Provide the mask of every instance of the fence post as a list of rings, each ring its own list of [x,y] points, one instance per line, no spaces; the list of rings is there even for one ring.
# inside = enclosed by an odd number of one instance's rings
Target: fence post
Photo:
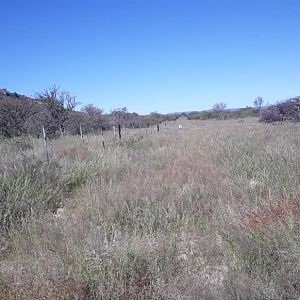
[[[160,129],[159,124],[157,124],[157,130],[159,133]]]
[[[119,139],[121,139],[121,126],[119,123],[118,127],[118,131]]]
[[[80,135],[82,143],[84,143],[83,134],[82,130],[82,126],[80,124]]]
[[[114,140],[116,137],[116,125],[113,126],[114,136]]]
[[[60,125],[60,134],[62,138],[64,135],[63,125]]]
[[[103,127],[101,127],[102,143],[103,149],[105,149],[105,145],[104,136]]]
[[[44,126],[42,126],[43,138],[43,142],[45,151],[46,159],[46,160],[49,165],[49,159],[48,146],[46,134]]]

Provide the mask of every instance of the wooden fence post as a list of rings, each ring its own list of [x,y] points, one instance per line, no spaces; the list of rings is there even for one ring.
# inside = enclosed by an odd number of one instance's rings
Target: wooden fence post
[[[160,129],[159,124],[157,124],[157,130],[159,133]]]
[[[114,136],[114,140],[116,137],[116,125],[113,126]]]
[[[102,143],[103,149],[105,149],[105,145],[104,136],[103,127],[101,127]]]
[[[121,126],[119,123],[118,127],[118,131],[119,139],[121,139]]]
[[[63,125],[60,125],[60,134],[62,138],[64,135]]]
[[[45,151],[46,160],[49,165],[49,159],[48,146],[46,134],[44,126],[42,126],[43,138],[44,147]]]
[[[82,130],[82,126],[80,124],[80,135],[82,143],[84,143],[83,134]]]

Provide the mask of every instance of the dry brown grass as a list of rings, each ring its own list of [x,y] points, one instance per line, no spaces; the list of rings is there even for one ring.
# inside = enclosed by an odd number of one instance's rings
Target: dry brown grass
[[[133,131],[127,132],[125,142],[114,142],[107,137],[108,146],[104,151],[101,147],[101,141],[97,136],[86,137],[86,144],[74,146],[72,138],[67,138],[64,146],[52,144],[53,159],[61,166],[62,178],[71,178],[77,188],[62,201],[63,209],[56,214],[46,211],[40,216],[30,216],[19,226],[12,228],[2,241],[3,247],[0,253],[0,297],[4,299],[231,299],[297,299],[300,295],[299,223],[300,167],[299,126],[294,124],[276,126],[260,124],[251,119],[242,123],[237,121],[220,121],[202,122],[181,120],[177,123],[171,123],[159,133],[153,131],[142,139]],[[28,153],[42,154],[37,143]],[[178,130],[178,123],[183,124],[183,128]]]

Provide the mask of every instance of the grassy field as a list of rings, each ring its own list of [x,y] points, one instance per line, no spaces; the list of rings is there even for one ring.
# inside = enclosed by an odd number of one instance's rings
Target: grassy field
[[[114,141],[111,131],[105,134],[106,149],[102,148],[101,136],[86,136],[83,145],[78,137],[67,137],[49,142],[50,164],[45,163],[42,140],[29,138],[0,141],[0,299],[299,299],[300,292],[300,124],[267,125],[258,123],[256,119],[223,121],[188,121],[183,119],[161,127],[161,131],[139,129],[127,131],[122,141]]]

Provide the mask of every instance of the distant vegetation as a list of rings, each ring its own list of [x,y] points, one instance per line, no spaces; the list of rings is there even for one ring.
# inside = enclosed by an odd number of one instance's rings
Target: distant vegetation
[[[126,107],[114,109],[109,113],[103,113],[102,109],[92,104],[87,104],[79,111],[75,110],[78,104],[74,96],[54,85],[46,90],[35,94],[34,98],[30,98],[16,93],[12,93],[4,89],[0,89],[0,136],[10,138],[25,135],[31,135],[39,137],[44,126],[48,137],[54,137],[66,134],[79,134],[80,125],[85,133],[98,132],[120,125],[127,128],[142,127],[146,127],[174,120],[181,116],[186,116],[189,120],[228,119],[236,119],[250,117],[259,117],[261,122],[295,121],[299,121],[300,117],[300,97],[289,99],[267,107],[262,106],[264,102],[262,97],[257,97],[254,101],[254,107],[250,107],[235,109],[227,109],[227,105],[222,102],[214,104],[211,110],[185,113],[167,114],[165,115],[155,112],[148,115],[140,115],[134,112],[130,113]]]
[[[163,115],[155,112],[145,116],[129,112],[126,107],[114,109],[109,113],[104,114],[100,108],[92,104],[85,105],[80,112],[75,110],[78,104],[74,96],[54,85],[54,86],[36,94],[34,98],[30,98],[16,93],[12,93],[4,89],[0,89],[0,136],[7,137],[15,137],[25,135],[31,135],[38,136],[41,134],[42,126],[44,126],[48,136],[53,137],[63,134],[78,134],[80,124],[85,133],[98,132],[119,125],[130,128],[135,127],[146,127],[168,121],[175,120],[179,117],[175,115]]]
[[[261,119],[262,122],[270,123],[275,122],[280,122],[288,120],[291,121],[300,121],[300,97],[295,97],[284,101],[279,102],[275,105],[273,105],[267,108],[263,113]]]
[[[223,111],[221,115],[220,111],[214,109],[212,110],[207,111],[195,112],[190,113],[187,117],[189,120],[197,119],[201,120],[218,119],[236,119],[250,117],[258,117],[260,116],[260,112],[258,109],[250,107],[245,107],[247,108],[236,109],[238,110],[232,110],[228,109]]]
[[[192,112],[187,115],[187,118],[191,120],[196,119],[202,120],[215,119],[236,119],[250,117],[259,117],[261,122],[271,123],[275,122],[292,121],[300,121],[300,97],[296,97],[281,101],[276,104],[268,106],[263,107],[263,101],[262,97],[257,97],[254,101],[254,107],[249,107],[237,109],[226,109],[226,103],[217,103],[213,106],[211,110],[198,112]]]

